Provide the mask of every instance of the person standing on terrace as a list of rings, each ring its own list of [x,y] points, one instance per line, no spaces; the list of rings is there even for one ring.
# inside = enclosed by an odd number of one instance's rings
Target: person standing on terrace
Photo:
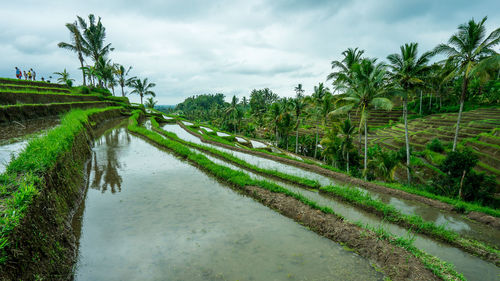
[[[15,67],[16,71],[16,78],[21,79],[22,79],[22,74],[21,70],[17,67]]]

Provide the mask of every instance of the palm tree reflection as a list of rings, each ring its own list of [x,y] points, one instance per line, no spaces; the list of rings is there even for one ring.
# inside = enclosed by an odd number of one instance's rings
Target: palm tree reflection
[[[104,134],[105,135],[95,142],[95,146],[100,148],[94,150],[92,163],[93,167],[93,177],[91,183],[91,188],[99,190],[104,194],[109,188],[112,193],[121,192],[122,177],[120,175],[118,170],[122,167],[121,163],[117,160],[117,154],[119,153],[120,145],[128,144],[130,141],[130,137],[126,129],[122,128],[118,128]]]

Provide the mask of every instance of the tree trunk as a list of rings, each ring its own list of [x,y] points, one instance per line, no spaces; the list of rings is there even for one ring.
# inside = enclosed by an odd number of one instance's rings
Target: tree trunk
[[[406,160],[407,170],[407,177],[408,185],[411,184],[410,162],[410,145],[409,140],[408,125],[407,116],[408,118],[407,100],[406,96],[403,101],[403,109],[405,128],[405,136],[406,152],[407,162]]]
[[[362,135],[362,132],[360,128],[358,129],[359,133],[358,139],[359,137],[358,144],[358,150],[361,154]]]
[[[462,195],[463,188],[463,184],[466,173],[466,169],[465,171],[464,169],[463,174],[461,178],[459,190],[459,198],[462,199],[463,199],[462,197],[463,193]]]
[[[125,97],[123,86],[124,85],[120,85],[121,87],[122,97]]]
[[[459,129],[463,108],[465,97],[466,92],[468,84],[468,80],[467,77],[464,77],[464,81],[462,87],[462,92],[460,102],[460,106],[458,115],[457,120],[456,130],[454,139],[452,151],[455,151],[458,139]]]
[[[364,179],[367,180],[367,120],[365,120],[364,125],[364,139],[365,143],[364,144],[365,151],[364,152]]]
[[[298,136],[299,131],[298,131],[300,123],[300,119],[297,120],[296,136],[296,144],[295,153],[298,154]]]
[[[316,159],[317,152],[318,142],[318,130],[316,126],[316,136],[315,145],[314,158]]]
[[[114,86],[112,85],[111,85],[113,96],[115,96]]]
[[[431,91],[429,102],[429,113],[431,113],[432,107],[432,93]]]
[[[141,105],[143,104],[143,95],[140,95]]]
[[[422,115],[422,97],[423,99],[422,94],[422,90],[420,90],[420,102],[419,111],[419,115]]]
[[[349,175],[349,151],[347,151],[347,172]]]
[[[79,54],[79,58],[80,60],[82,73],[83,79],[83,86],[86,86],[86,82],[85,73],[83,67],[84,67],[83,64],[83,57],[82,59],[81,54]]]

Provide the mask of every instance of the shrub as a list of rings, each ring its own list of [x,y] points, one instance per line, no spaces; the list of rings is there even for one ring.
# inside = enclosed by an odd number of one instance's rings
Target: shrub
[[[427,144],[427,148],[432,151],[440,153],[444,152],[444,147],[440,140],[438,138],[434,138]]]

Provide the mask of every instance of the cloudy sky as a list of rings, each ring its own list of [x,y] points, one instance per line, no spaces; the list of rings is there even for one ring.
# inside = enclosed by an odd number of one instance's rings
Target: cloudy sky
[[[490,0],[467,1],[415,0],[346,0],[286,1],[282,0],[242,1],[207,1],[195,0],[173,1],[149,0],[140,1],[132,0],[41,1],[25,0],[21,1],[2,1],[0,12],[0,77],[14,77],[14,66],[24,69],[34,67],[38,78],[66,69],[81,84],[81,75],[76,54],[57,48],[57,42],[70,40],[65,23],[74,21],[77,15],[84,17],[91,13],[101,17],[107,32],[107,40],[116,50],[109,56],[114,62],[133,67],[131,74],[140,77],[147,77],[157,84],[156,91],[159,104],[175,104],[183,101],[186,97],[197,94],[223,92],[228,100],[232,95],[248,97],[251,89],[268,87],[282,96],[294,96],[293,87],[302,82],[308,95],[319,82],[324,82],[330,70],[330,61],[341,59],[341,52],[349,47],[358,47],[366,51],[367,56],[383,59],[390,53],[398,52],[400,44],[418,41],[420,50],[428,50],[449,38],[459,24],[473,18],[478,19],[488,16],[486,24],[488,32],[500,26],[500,1]],[[132,101],[138,101],[137,97],[131,96]]]

